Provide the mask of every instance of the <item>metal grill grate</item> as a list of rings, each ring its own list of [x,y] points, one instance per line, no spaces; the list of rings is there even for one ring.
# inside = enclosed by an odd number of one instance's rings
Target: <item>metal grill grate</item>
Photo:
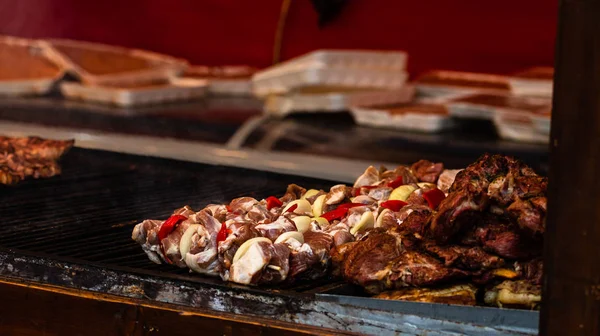
[[[114,266],[155,272],[162,277],[185,277],[193,281],[203,281],[202,276],[188,274],[187,270],[165,265],[156,265],[149,260],[138,245],[130,239],[134,225],[147,218],[165,218],[175,209],[187,204],[198,210],[208,203],[224,202],[243,195],[259,198],[284,194],[287,184],[293,183],[312,188],[326,188],[334,182],[229,167],[205,165],[75,148],[61,162],[63,169],[62,175],[51,179],[26,181],[16,187],[0,189],[0,209],[3,233],[0,237],[0,247],[50,255],[59,259],[63,257],[110,267]]]

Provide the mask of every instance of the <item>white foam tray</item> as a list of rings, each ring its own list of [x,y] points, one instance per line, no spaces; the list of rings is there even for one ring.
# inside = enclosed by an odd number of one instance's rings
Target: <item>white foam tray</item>
[[[298,69],[275,76],[269,77],[253,77],[253,93],[259,97],[263,97],[274,94],[284,94],[296,88],[311,86],[361,87],[368,88],[393,89],[401,88],[405,84],[408,77],[407,73],[403,71],[391,71],[349,68],[311,68],[307,69]]]
[[[510,112],[501,111],[494,116],[493,120],[497,130],[501,138],[513,141],[532,143],[549,144],[549,134],[539,132],[532,121],[532,113]],[[515,121],[514,117],[516,114],[521,120]]]
[[[127,88],[122,88],[95,86],[87,86],[79,83],[69,82],[62,83],[60,87],[62,94],[68,98],[93,102],[116,105],[123,107],[127,107],[168,102],[184,100],[190,100],[200,98],[206,96],[206,81],[202,82],[195,79],[193,83],[183,81],[179,81],[167,87]]]
[[[553,94],[553,80],[526,79],[520,78],[510,78],[509,83],[511,91],[514,95],[523,96],[533,96],[551,98]]]
[[[394,115],[390,114],[386,111],[378,109],[371,109],[367,107],[357,107],[350,110],[357,124],[367,126],[381,128],[387,128],[430,133],[434,133],[454,126],[454,121],[448,116],[420,113],[407,113],[399,115]]]
[[[16,80],[0,80],[0,95],[9,96],[43,95],[49,92],[52,88],[54,84],[62,78],[64,74],[64,70],[58,70],[54,76],[36,79]],[[6,36],[0,36],[0,43],[26,46],[37,49],[42,54],[42,45],[38,41],[12,37]]]
[[[265,103],[264,112],[271,115],[284,116],[291,113],[316,112],[333,112],[346,111],[355,106],[366,106],[385,105],[405,103],[411,100],[414,95],[414,86],[406,86],[400,89],[392,90],[358,91],[354,92],[313,94],[292,94],[288,96],[270,96]]]
[[[317,50],[306,54],[281,63],[256,73],[255,76],[258,80],[268,77],[278,76],[284,73],[300,69],[319,68],[345,68],[366,69],[379,70],[400,71],[405,70],[407,62],[408,56],[406,52],[398,51],[382,51],[360,50]]]

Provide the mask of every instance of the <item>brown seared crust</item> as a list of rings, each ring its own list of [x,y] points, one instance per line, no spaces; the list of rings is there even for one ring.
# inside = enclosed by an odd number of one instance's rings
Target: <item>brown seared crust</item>
[[[374,296],[374,298],[392,300],[412,301],[417,302],[439,303],[448,304],[467,305],[472,306],[476,305],[476,298],[477,288],[470,284],[465,284],[463,285],[455,285],[447,287],[437,288],[407,288],[384,292]]]
[[[411,170],[418,179],[422,182],[437,183],[438,178],[444,169],[443,163],[434,163],[430,161],[426,160],[421,160],[411,165]]]

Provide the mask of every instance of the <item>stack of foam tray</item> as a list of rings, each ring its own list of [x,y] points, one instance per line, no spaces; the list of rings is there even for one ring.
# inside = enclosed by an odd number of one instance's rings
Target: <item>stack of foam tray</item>
[[[291,113],[304,112],[331,112],[346,111],[352,106],[367,106],[400,103],[409,101],[413,98],[414,88],[405,85],[408,78],[406,70],[407,54],[399,51],[334,50],[333,50],[318,50],[256,73],[253,77],[253,91],[256,96],[266,100],[265,112],[272,115],[283,116]]]

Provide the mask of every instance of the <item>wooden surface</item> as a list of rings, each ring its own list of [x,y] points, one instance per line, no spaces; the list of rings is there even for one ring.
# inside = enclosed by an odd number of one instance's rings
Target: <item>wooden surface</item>
[[[340,332],[300,325],[275,322],[259,318],[186,309],[184,312],[179,306],[152,303],[148,302],[61,288],[0,280],[0,296],[3,301],[0,307],[0,335],[43,335],[47,336],[70,335],[100,336],[113,335],[131,335],[135,336],[148,335],[276,335],[340,335]]]
[[[546,277],[540,329],[542,335],[600,335],[600,180],[599,176],[600,168],[600,19],[600,1],[590,0],[562,0],[560,6],[556,61],[555,93],[551,137],[551,153],[549,181],[549,198],[545,247],[545,265]]]

